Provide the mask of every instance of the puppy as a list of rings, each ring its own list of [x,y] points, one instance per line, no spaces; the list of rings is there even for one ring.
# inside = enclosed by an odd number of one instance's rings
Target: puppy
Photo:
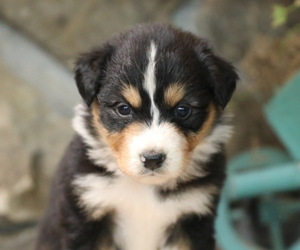
[[[80,57],[75,68],[75,78],[78,89],[85,103],[77,106],[73,125],[76,133],[61,162],[52,186],[51,196],[48,209],[41,225],[37,246],[38,250],[99,250],[157,250],[214,249],[214,220],[221,187],[225,176],[224,144],[231,133],[231,128],[225,121],[223,110],[232,96],[238,77],[233,68],[228,62],[213,54],[207,42],[191,34],[165,24],[147,24],[138,26],[106,42],[99,48]]]

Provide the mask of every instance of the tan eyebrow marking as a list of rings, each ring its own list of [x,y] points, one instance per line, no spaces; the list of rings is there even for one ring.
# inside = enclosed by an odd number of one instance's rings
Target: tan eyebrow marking
[[[170,85],[166,90],[164,95],[166,103],[170,106],[172,107],[174,106],[184,97],[185,93],[185,86],[181,84],[177,83],[173,83],[175,84]]]
[[[138,89],[131,85],[125,85],[122,90],[122,94],[124,97],[128,102],[131,106],[136,107],[136,108],[141,107],[142,103],[142,100],[140,95]]]

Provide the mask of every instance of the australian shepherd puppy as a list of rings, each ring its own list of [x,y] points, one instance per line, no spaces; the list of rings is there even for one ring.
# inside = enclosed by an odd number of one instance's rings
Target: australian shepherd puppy
[[[46,214],[41,225],[37,246],[38,250],[174,250],[197,249],[214,250],[214,221],[221,188],[225,177],[225,168],[224,145],[231,133],[231,127],[226,123],[223,112],[234,91],[238,77],[230,63],[213,54],[207,41],[168,25],[160,24],[147,24],[138,26],[117,36],[101,45],[98,49],[82,55],[77,62],[75,73],[76,84],[84,102],[76,107],[76,113],[73,124],[76,133],[61,162],[52,186],[51,196]]]

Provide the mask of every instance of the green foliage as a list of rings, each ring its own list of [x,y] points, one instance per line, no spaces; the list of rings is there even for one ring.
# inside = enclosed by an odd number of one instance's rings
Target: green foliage
[[[274,5],[273,14],[273,25],[274,27],[278,27],[285,24],[286,23],[289,12],[288,13],[288,8],[280,5]]]
[[[275,4],[273,7],[273,22],[272,24],[274,28],[284,25],[287,21],[288,15],[293,12],[300,8],[300,0],[296,0],[294,3],[288,6],[286,6]]]

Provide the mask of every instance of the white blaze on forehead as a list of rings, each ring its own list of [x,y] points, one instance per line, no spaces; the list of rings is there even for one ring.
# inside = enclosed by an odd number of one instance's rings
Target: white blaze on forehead
[[[155,68],[155,58],[157,50],[157,49],[153,41],[152,40],[148,54],[148,65],[146,71],[144,75],[144,87],[145,89],[148,93],[150,97],[151,103],[151,111],[153,118],[153,124],[158,124],[159,115],[159,111],[156,106],[154,102],[154,96],[156,88]]]

